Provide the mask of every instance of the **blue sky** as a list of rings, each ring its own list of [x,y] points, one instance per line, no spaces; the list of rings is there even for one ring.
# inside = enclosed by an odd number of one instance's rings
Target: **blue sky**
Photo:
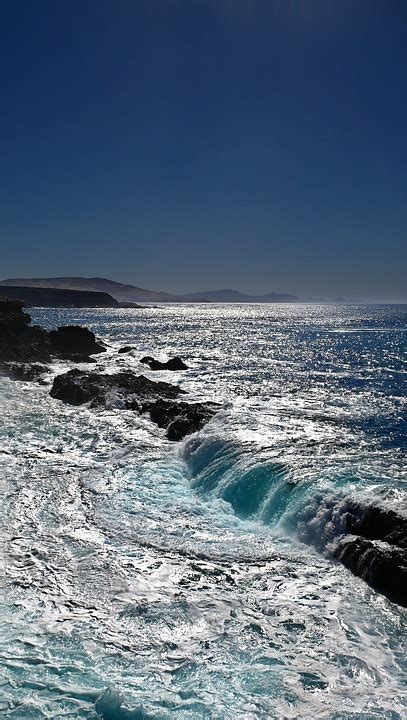
[[[376,0],[62,0],[58,2],[3,2],[0,29],[1,82],[0,145],[2,188],[0,199],[1,276],[99,275],[145,287],[178,292],[231,287],[254,292],[273,290],[299,294],[397,300],[407,299],[407,2]]]

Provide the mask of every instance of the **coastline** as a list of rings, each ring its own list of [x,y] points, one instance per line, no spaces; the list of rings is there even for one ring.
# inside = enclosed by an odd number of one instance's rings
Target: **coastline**
[[[32,323],[50,332],[66,324],[90,329],[92,341],[105,348],[90,364],[53,356],[41,383],[1,380],[4,421],[2,463],[5,504],[6,591],[4,656],[9,658],[7,696],[35,712],[31,703],[97,720],[107,713],[145,713],[157,717],[188,717],[191,702],[181,697],[189,690],[203,715],[211,705],[208,689],[216,700],[216,715],[244,719],[248,705],[259,702],[258,682],[264,682],[262,713],[275,718],[294,711],[287,698],[289,687],[295,712],[332,715],[351,696],[355,712],[370,712],[386,718],[398,713],[402,652],[398,633],[406,610],[375,590],[333,557],[335,549],[350,541],[356,563],[360,542],[393,553],[383,535],[403,517],[402,427],[398,403],[403,397],[402,366],[387,354],[402,345],[406,314],[393,308],[329,309],[213,307],[208,321],[208,307],[174,306],[158,310],[76,309],[31,309]],[[166,402],[210,403],[215,399],[222,407],[202,429],[175,442],[145,413],[127,408],[120,389],[104,388],[102,402],[73,405],[49,396],[55,377],[63,377],[76,367],[87,389],[90,373],[100,378],[124,373],[189,391]],[[176,358],[178,351],[188,369],[165,370],[167,358]],[[350,353],[370,353],[363,363],[349,365]],[[349,667],[357,674],[358,682],[349,685]],[[368,539],[373,528],[383,539]],[[63,680],[57,674],[70,667]],[[233,676],[227,688],[222,679]]]

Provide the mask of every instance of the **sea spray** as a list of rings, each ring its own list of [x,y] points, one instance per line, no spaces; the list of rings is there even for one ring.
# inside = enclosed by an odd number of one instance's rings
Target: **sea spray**
[[[191,369],[181,372],[155,371],[151,379],[182,384],[190,401],[216,401],[224,408],[205,428],[183,441],[171,443],[149,418],[111,404],[105,408],[69,407],[49,397],[49,387],[0,379],[4,422],[0,429],[4,519],[2,530],[5,560],[1,647],[4,675],[1,702],[3,716],[13,718],[73,717],[100,720],[103,713],[144,713],[153,718],[222,718],[233,720],[264,717],[403,718],[403,688],[405,612],[338,562],[331,553],[348,529],[347,518],[355,503],[389,508],[401,514],[405,483],[401,411],[405,393],[403,355],[406,311],[401,307],[203,306],[134,310],[35,310],[32,322],[52,328],[65,323],[88,326],[109,347],[94,369],[147,373],[137,358],[182,356]],[[51,370],[57,375],[72,367],[61,360]],[[124,356],[116,351],[128,343],[138,351]]]

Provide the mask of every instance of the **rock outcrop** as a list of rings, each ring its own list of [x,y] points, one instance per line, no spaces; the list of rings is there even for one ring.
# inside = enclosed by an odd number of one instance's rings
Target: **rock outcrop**
[[[167,431],[167,437],[172,440],[180,440],[186,435],[198,430],[219,410],[219,406],[212,403],[191,403],[181,402],[176,399],[186,392],[177,386],[163,382],[155,382],[142,375],[138,376],[130,372],[122,372],[109,375],[82,371],[75,369],[56,377],[50,392],[51,397],[72,405],[79,405],[89,402],[94,407],[102,406],[113,400],[117,407],[135,411],[141,414],[148,413],[152,421]]]
[[[18,364],[47,363],[51,362],[52,356],[77,362],[93,362],[89,355],[97,354],[105,351],[104,346],[96,341],[94,334],[87,329],[77,326],[66,326],[50,332],[37,326],[32,326],[30,316],[23,310],[24,302],[0,296],[0,364],[2,368],[1,372],[15,379],[29,379],[33,372],[26,368],[17,369],[16,364],[11,368],[10,363]]]
[[[146,356],[141,358],[140,362],[149,366],[150,370],[154,371],[161,370],[165,370],[176,371],[188,369],[188,366],[183,362],[181,358],[177,356],[168,360],[168,361],[164,363],[153,358],[154,357]]]
[[[5,297],[0,297],[0,363],[16,362],[20,363],[33,362],[50,362],[51,346],[47,332],[38,326],[31,326],[31,317],[23,311],[24,302],[17,300],[11,300]]]
[[[398,545],[407,549],[407,519],[393,510],[383,507],[373,506],[363,507],[359,504],[355,502],[350,505],[346,519],[346,526],[349,532],[371,540],[381,540],[393,545]]]
[[[72,359],[78,362],[89,361],[89,355],[105,352],[105,347],[96,341],[95,335],[89,329],[78,326],[61,326],[56,330],[50,331],[49,335],[52,351],[65,359]]]
[[[92,401],[94,406],[105,404],[109,396],[114,392],[124,408],[131,409],[140,409],[142,403],[159,398],[173,399],[186,392],[180,388],[165,382],[155,382],[142,375],[137,376],[130,372],[121,372],[113,374],[104,374],[82,371],[78,369],[74,369],[56,377],[50,393],[52,397],[74,405],[79,405]]]
[[[22,364],[8,363],[5,365],[0,367],[0,374],[8,377],[13,380],[27,382],[36,382],[44,383],[44,376],[49,372],[49,368],[43,365],[35,363],[33,364],[26,363]]]
[[[392,601],[406,607],[407,603],[407,518],[392,510],[376,506],[362,507],[356,502],[350,506],[346,519],[346,527],[349,534],[340,540],[335,551],[335,557],[355,574],[363,579],[377,591],[384,594]]]
[[[169,402],[165,400],[157,400],[149,409],[150,417],[159,427],[163,427],[167,429],[167,437],[171,440],[179,440],[188,435],[198,431],[207,423],[220,408],[214,403],[201,403]]]
[[[177,386],[164,382],[155,382],[144,376],[126,372],[103,374],[74,369],[55,378],[50,393],[51,397],[73,405],[80,405],[89,402],[92,407],[102,406],[113,401],[117,407],[149,414],[152,421],[167,431],[167,437],[172,440],[179,440],[185,436],[198,430],[218,411],[219,407],[213,403],[194,403],[180,402],[177,398],[186,392]],[[23,301],[0,298],[0,374],[8,376],[13,380],[46,382],[43,375],[49,370],[41,363],[50,363],[53,356],[78,362],[92,362],[90,355],[104,352],[105,348],[88,329],[77,326],[65,326],[49,332],[31,324],[31,317],[23,311]],[[162,364],[152,358],[143,358],[142,362],[147,363],[151,369],[181,370],[187,367],[178,356]],[[128,352],[133,348],[126,346],[118,352]]]

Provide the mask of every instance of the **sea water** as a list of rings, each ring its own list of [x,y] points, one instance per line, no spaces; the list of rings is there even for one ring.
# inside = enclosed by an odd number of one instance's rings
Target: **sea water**
[[[109,348],[89,369],[107,372],[130,370],[183,386],[191,401],[214,400],[221,404],[220,411],[201,431],[174,444],[146,417],[120,408],[120,399],[112,397],[107,408],[71,407],[49,398],[49,386],[0,379],[1,534],[3,573],[0,644],[1,661],[0,714],[7,719],[84,718],[89,720],[240,719],[262,718],[399,719],[405,717],[403,636],[407,612],[373,590],[333,559],[335,544],[345,531],[344,517],[350,498],[405,511],[406,306],[232,305],[201,304],[138,309],[62,310],[31,310],[33,321],[49,329],[65,323],[87,325]],[[180,354],[190,368],[184,372],[152,372],[138,362],[144,354],[163,359]],[[73,366],[59,361],[52,368],[49,379]],[[129,354],[116,353],[123,344],[135,347]]]

